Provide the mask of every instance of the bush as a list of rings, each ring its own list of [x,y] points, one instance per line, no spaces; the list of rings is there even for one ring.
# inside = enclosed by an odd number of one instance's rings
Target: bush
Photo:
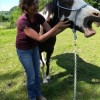
[[[88,3],[91,4],[91,5],[99,10],[100,10],[100,0],[84,0]]]

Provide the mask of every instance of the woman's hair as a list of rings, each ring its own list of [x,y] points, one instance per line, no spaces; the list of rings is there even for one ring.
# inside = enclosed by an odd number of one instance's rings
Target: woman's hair
[[[19,0],[19,6],[22,11],[22,12],[27,11],[28,7],[29,6],[35,1],[33,0]]]

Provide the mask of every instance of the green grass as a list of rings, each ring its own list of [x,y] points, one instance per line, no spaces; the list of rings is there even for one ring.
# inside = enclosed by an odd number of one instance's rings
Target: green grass
[[[45,95],[48,99],[49,100],[73,100],[73,88],[74,88],[73,84],[74,80],[73,81],[74,61],[74,44],[73,35],[72,31],[70,29],[66,30],[57,36],[57,41],[56,43],[54,52],[51,58],[51,64],[50,69],[51,79],[49,83],[50,84],[44,85],[46,84],[42,84],[42,78],[41,81],[41,90],[44,96]],[[94,36],[90,38],[85,38],[83,34],[77,32],[77,38],[78,36],[77,43],[77,59],[78,69],[77,74],[78,72],[77,89],[77,100],[100,100],[100,29],[98,28],[94,28],[97,30],[97,34]],[[17,57],[16,52],[15,43],[16,33],[16,29],[11,29],[13,30],[0,30],[0,100],[28,100],[27,96],[26,87],[26,83],[25,85],[26,78],[23,67],[21,65]]]
[[[0,30],[5,29],[10,26],[10,22],[0,22]]]

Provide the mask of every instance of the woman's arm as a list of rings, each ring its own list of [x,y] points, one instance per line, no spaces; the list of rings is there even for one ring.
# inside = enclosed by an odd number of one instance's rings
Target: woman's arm
[[[42,32],[44,29],[47,33],[51,28],[51,27],[46,20],[42,25],[41,28],[42,35],[44,33]],[[60,28],[54,33],[57,34],[61,32],[65,30],[64,29],[68,28],[66,27],[65,27],[61,29]],[[68,22],[69,22],[69,21],[68,20]]]
[[[67,25],[68,21],[62,22],[64,21],[60,21],[59,23],[52,28],[51,28],[48,23],[48,26],[46,22],[43,23],[43,27],[44,27],[46,31],[49,31],[45,33],[46,34],[41,35],[36,32],[36,31],[31,28],[25,28],[24,30],[25,34],[33,39],[38,41],[41,42],[46,40],[52,36],[56,35],[58,32],[58,30],[62,29],[61,30],[66,28],[70,26],[69,25],[68,23]]]

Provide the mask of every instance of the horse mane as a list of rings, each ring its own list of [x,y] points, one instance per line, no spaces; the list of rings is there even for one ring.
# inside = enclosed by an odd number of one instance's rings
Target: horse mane
[[[49,2],[45,4],[44,9],[45,12],[46,10],[51,14],[53,14],[57,7],[57,0],[50,0]]]

